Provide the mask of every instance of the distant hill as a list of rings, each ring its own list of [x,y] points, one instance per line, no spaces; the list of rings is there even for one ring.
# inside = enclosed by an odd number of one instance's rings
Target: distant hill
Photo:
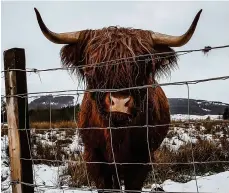
[[[48,96],[42,96],[38,98],[37,98],[29,103],[29,109],[45,109],[50,107],[50,101],[51,103],[51,108],[54,109],[60,109],[66,107],[73,106],[74,104],[74,96],[57,96],[57,97],[50,95],[46,95]]]
[[[216,101],[197,100],[193,99],[189,99],[190,113],[190,114],[195,115],[214,115],[223,114],[225,107],[228,106],[229,108],[229,104]],[[180,98],[169,98],[169,102],[170,106],[171,114],[187,114],[188,110],[188,99]]]
[[[200,100],[191,99],[189,100],[190,108],[190,114],[195,115],[216,115],[221,114],[223,113],[226,106],[228,106],[229,108],[229,104],[216,101],[212,101]],[[59,96],[55,97],[51,95],[47,95],[49,96],[42,96],[30,102],[29,107],[29,109],[45,109],[49,108],[50,104],[50,100],[52,109],[59,109],[72,106],[74,105],[74,96]],[[169,98],[169,102],[170,106],[171,114],[187,114],[188,108],[188,99],[180,98]]]

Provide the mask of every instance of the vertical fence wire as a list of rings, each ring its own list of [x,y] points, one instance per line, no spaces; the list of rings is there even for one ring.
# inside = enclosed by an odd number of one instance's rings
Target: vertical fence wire
[[[187,111],[188,115],[188,121],[189,135],[191,140],[190,145],[191,145],[192,161],[193,168],[195,180],[195,182],[197,193],[199,193],[198,185],[197,180],[196,169],[194,161],[195,161],[193,148],[191,131],[190,122],[190,90],[188,82],[186,85],[187,86],[188,104],[188,110],[187,108],[188,112]]]
[[[113,140],[111,126],[111,113],[112,101],[112,97],[110,92],[109,94],[110,98],[110,102],[109,117],[109,123],[110,139],[111,147],[113,159],[114,164],[117,178],[118,183],[120,188],[120,192],[122,192],[122,189],[118,173],[117,165],[115,160],[115,156],[113,146]]]
[[[30,156],[32,163],[33,177],[34,181],[33,179],[36,188],[37,189],[35,190],[40,192],[38,189],[36,185],[36,178],[35,171],[34,167],[35,167],[34,161],[32,153],[32,148],[30,144],[31,144],[30,138],[31,138],[31,129],[30,132],[30,136],[29,135],[26,123],[27,119],[26,120],[27,114],[26,115],[27,111],[27,102],[25,102],[25,130],[27,138],[29,150],[30,154]]]
[[[82,156],[82,151],[80,150],[79,149],[79,153],[84,165],[86,176],[89,189],[91,187],[91,183],[90,182],[88,173],[87,168],[86,162],[85,162],[83,154]],[[78,124],[76,120],[76,106],[78,105],[79,93],[77,93],[76,96],[77,96],[75,101],[74,104],[75,102],[74,107],[74,122],[76,126],[77,129],[78,127],[79,129]],[[77,134],[78,136],[78,132],[77,130]]]
[[[147,128],[146,126],[147,130],[147,143],[149,158],[151,164],[152,170],[152,178],[154,181],[155,186],[157,185],[156,180],[154,166],[152,160],[150,148],[149,133],[149,119],[148,115],[149,105],[148,107],[149,103],[149,88],[147,88],[146,104],[146,122]]]
[[[57,179],[57,185],[59,188],[60,184],[60,174],[59,176],[60,172],[59,163],[57,157],[57,152],[58,150],[59,151],[57,143],[58,140],[57,139],[55,143],[56,149],[57,151],[55,151],[54,145],[54,141],[56,138],[53,139],[53,134],[52,119],[52,109],[51,98],[49,101],[49,108],[50,124],[50,131],[51,129],[50,135],[52,147],[52,150],[55,157],[56,162],[57,160],[56,164],[58,165],[57,170],[57,175],[58,175],[56,179]]]
[[[188,94],[188,110],[187,108],[188,114],[188,124],[189,134],[191,141],[190,143],[191,147],[192,159],[192,163],[194,171],[195,183],[197,192],[199,192],[197,180],[196,170],[194,153],[192,141],[192,131],[190,123],[190,90],[188,82],[186,83]],[[147,95],[146,116],[147,136],[147,142],[148,150],[149,154],[150,164],[152,167],[152,172],[155,183],[156,185],[156,179],[154,171],[154,165],[152,161],[150,149],[149,133],[149,129],[148,104],[149,100],[148,96],[149,92],[147,87]],[[121,190],[121,185],[118,173],[117,163],[116,163],[114,151],[113,146],[113,142],[111,126],[111,112],[110,110],[109,117],[109,125],[110,137],[112,153],[113,157],[113,161],[115,168],[118,183],[120,187],[120,192]],[[56,162],[58,165],[58,188],[60,185],[59,167],[59,163],[57,159],[57,151],[56,154],[54,150],[53,139],[52,116],[52,112],[51,101],[50,99],[49,109],[50,113],[49,115],[50,117],[49,122],[51,133],[51,138],[53,150],[53,154],[55,155]],[[32,153],[31,146],[28,140],[28,143],[30,154],[31,160],[33,164],[33,175],[34,179],[35,187],[39,187],[36,184],[34,164],[34,161]],[[74,121],[78,129],[78,127],[76,119],[76,104],[74,107]],[[27,138],[27,140],[30,137],[27,129],[26,128],[26,114],[25,116],[25,127]],[[88,184],[90,186],[89,178],[87,172],[87,166],[86,168],[86,172]],[[4,113],[6,112],[3,112],[3,130],[5,126],[4,123]],[[4,145],[6,150],[6,140],[7,136],[5,134],[5,141]],[[25,102],[25,109],[27,107]],[[77,98],[77,102],[79,100],[78,99],[79,95]],[[110,100],[111,98],[111,92],[110,94]],[[229,128],[227,128],[227,129],[229,133]],[[83,160],[85,164],[86,166],[86,162]],[[211,132],[213,132],[212,130],[211,128]],[[83,156],[81,156],[82,158],[83,159]],[[27,113],[26,110],[25,113]],[[64,188],[63,191],[64,193]]]
[[[186,83],[188,95],[187,93],[188,104],[187,107],[188,119],[188,123],[189,135],[191,139],[191,143],[192,157],[192,163],[194,171],[195,183],[197,191],[198,193],[199,191],[199,189],[197,179],[196,170],[194,153],[192,141],[192,131],[190,121],[191,121],[190,116],[190,90],[188,82],[187,85]],[[149,107],[149,88],[147,88],[146,112],[146,116],[147,136],[147,140],[149,156],[150,161],[152,168],[152,172],[155,183],[156,185],[156,179],[154,171],[154,167],[151,156],[150,149],[149,130],[149,113],[148,115]],[[116,160],[115,161],[115,156],[113,148],[113,143],[111,127],[111,112],[110,110],[109,125],[111,141],[112,154],[113,156],[114,164],[116,171],[117,179],[121,189],[120,179],[119,178]],[[49,121],[51,132],[53,131],[52,124],[52,108],[51,99],[49,102],[50,117]],[[78,94],[77,97],[77,101],[75,101],[74,112],[74,121],[78,129],[78,127],[76,119],[76,107],[79,96]],[[34,166],[34,160],[31,153],[31,147],[29,143],[28,144],[29,146],[30,156],[33,163],[33,168]],[[59,162],[57,162],[58,166],[58,187],[60,183],[59,172]],[[26,128],[26,114],[25,115],[25,128],[27,136],[28,139],[29,137],[28,131]],[[4,113],[6,112],[3,112],[3,128],[4,126]],[[90,185],[90,184],[88,176],[87,177],[89,187]],[[58,161],[56,156],[58,155],[56,153],[55,155],[56,161]],[[53,145],[53,143],[52,136],[51,134],[51,140]],[[26,109],[26,104],[25,102],[25,111]],[[55,152],[54,149],[54,145],[53,148],[53,152]],[[35,183],[35,187],[37,187],[36,184],[36,180]],[[110,94],[110,100],[111,98],[111,92]],[[36,173],[32,174],[35,175],[35,174]],[[27,113],[26,111],[24,112]],[[34,167],[33,170],[34,172]]]

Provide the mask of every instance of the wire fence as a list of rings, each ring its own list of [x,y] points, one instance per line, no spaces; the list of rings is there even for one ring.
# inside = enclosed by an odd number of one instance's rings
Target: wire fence
[[[159,84],[154,84],[115,89],[83,89],[61,90],[45,92],[31,92],[14,95],[1,95],[2,98],[18,97],[19,98],[32,98],[51,94],[54,96],[65,96],[71,93],[76,93],[75,104],[78,104],[79,96],[86,93],[109,92],[111,97],[111,93],[129,90],[135,90],[146,89],[146,112],[149,112],[149,98],[149,89],[159,87],[169,86],[173,85],[186,86],[187,90],[187,111],[188,119],[185,121],[179,121],[166,124],[150,124],[149,121],[148,113],[146,113],[145,125],[134,125],[115,127],[111,125],[111,119],[112,113],[109,113],[109,124],[105,127],[93,127],[79,128],[77,124],[76,115],[76,110],[74,107],[73,116],[73,122],[76,124],[70,128],[53,128],[52,125],[52,100],[49,101],[49,128],[34,128],[26,129],[27,127],[18,129],[18,131],[26,132],[28,141],[35,136],[40,136],[39,140],[41,141],[44,136],[46,137],[46,143],[50,145],[49,153],[54,155],[53,159],[45,158],[41,158],[37,155],[38,149],[38,143],[28,143],[30,154],[30,159],[21,157],[21,161],[32,160],[33,167],[34,183],[32,184],[21,181],[14,181],[10,180],[7,189],[13,184],[18,184],[34,187],[37,192],[42,192],[41,189],[58,189],[63,192],[66,190],[94,191],[109,192],[123,192],[123,184],[120,178],[119,169],[120,166],[131,165],[137,165],[150,166],[151,170],[150,174],[151,184],[159,184],[160,173],[156,167],[168,165],[167,169],[175,165],[180,166],[184,165],[189,166],[189,173],[192,177],[188,179],[194,179],[196,188],[196,192],[199,192],[199,186],[197,177],[199,172],[198,165],[217,164],[221,164],[225,169],[229,169],[229,157],[227,157],[223,160],[199,160],[195,160],[197,137],[204,137],[199,141],[208,140],[209,138],[209,133],[200,133],[201,129],[196,130],[195,125],[200,124],[199,125],[216,123],[222,126],[225,132],[223,137],[229,140],[229,126],[228,121],[202,120],[195,121],[190,118],[190,92],[189,85],[220,80],[224,81],[229,79],[229,74],[228,76],[214,77],[205,79],[193,80],[188,80],[176,82],[171,82]],[[190,153],[191,159],[186,159],[188,162],[180,161],[170,161],[172,160],[161,162],[155,161],[152,157],[152,150],[150,149],[149,132],[156,128],[164,127],[166,126],[170,127],[170,131],[181,128],[184,133],[188,136],[189,140],[181,139],[181,145],[190,144]],[[124,130],[129,128],[146,129],[147,149],[149,156],[149,162],[120,162],[115,159],[115,153],[113,145],[114,144],[112,130]],[[109,130],[109,132],[113,161],[86,161],[83,156],[84,148],[82,143],[78,138],[78,129],[87,130]],[[115,169],[115,173],[117,180],[119,189],[104,189],[94,188],[90,177],[90,173],[87,169],[87,164],[97,164],[114,165]],[[63,175],[61,169],[62,166],[66,166],[66,164],[83,164],[83,170],[87,183],[80,187],[71,187],[61,182],[60,176]],[[37,179],[38,177],[35,166],[37,162],[42,163],[48,163],[57,167],[57,181],[56,185],[39,184]],[[71,158],[65,155],[69,153],[64,153],[62,158],[60,157],[57,142],[58,142],[57,135],[61,138],[60,131],[68,132],[73,131],[72,137],[76,136],[78,142],[73,153],[77,157]],[[164,54],[178,54],[182,55],[194,52],[209,52],[210,50],[228,48],[229,45],[213,47],[207,46],[205,48],[192,50],[187,50],[168,53],[156,53],[159,57],[163,57]],[[11,69],[0,71],[3,73],[11,71],[23,71],[29,73],[33,72],[36,73],[60,70],[69,70],[73,68],[52,68],[48,69]],[[98,65],[92,64],[87,65],[86,67],[102,67],[108,65],[112,65],[121,64],[121,60],[133,59],[132,57],[130,58],[124,58],[113,61],[108,61]],[[163,145],[167,147],[171,146],[171,140],[167,137],[163,142]],[[124,190],[127,192],[156,192],[151,190]],[[9,131],[12,128],[8,128],[2,125],[2,132],[5,130]],[[136,56],[138,62],[141,58],[149,55]],[[6,149],[7,145],[6,134],[4,137],[5,141],[4,148]],[[212,127],[210,132],[213,141],[213,134],[211,133],[214,127]],[[181,134],[174,132],[174,137]],[[77,68],[85,68],[85,64],[84,66],[80,66]],[[46,149],[41,145],[42,151]],[[30,136],[27,131],[31,131]],[[47,140],[49,136],[51,140]]]

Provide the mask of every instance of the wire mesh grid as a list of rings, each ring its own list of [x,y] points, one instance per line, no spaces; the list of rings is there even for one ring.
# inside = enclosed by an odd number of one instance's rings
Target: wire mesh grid
[[[199,160],[195,161],[195,143],[192,138],[196,136],[194,126],[195,125],[201,126],[201,124],[217,122],[213,120],[193,121],[190,117],[190,92],[189,85],[212,81],[229,79],[229,76],[224,76],[205,79],[167,83],[138,86],[118,89],[106,89],[74,90],[68,90],[45,92],[38,92],[7,96],[2,96],[3,98],[7,97],[32,98],[45,95],[43,94],[55,94],[55,96],[66,96],[66,94],[60,94],[72,92],[76,93],[75,103],[73,111],[73,125],[69,128],[53,128],[52,113],[52,103],[50,99],[49,104],[49,126],[47,129],[43,128],[34,128],[28,129],[22,128],[18,129],[27,133],[27,139],[32,138],[32,143],[28,144],[30,151],[30,159],[21,157],[21,160],[31,160],[33,164],[34,183],[31,184],[20,181],[10,181],[8,188],[14,183],[20,183],[25,185],[34,187],[37,192],[39,192],[43,189],[59,189],[64,191],[67,190],[95,191],[112,192],[123,192],[123,185],[118,172],[118,167],[122,165],[129,165],[133,164],[138,165],[147,165],[151,166],[151,170],[149,178],[151,184],[158,184],[162,182],[160,175],[156,167],[166,166],[167,169],[172,166],[182,167],[183,164],[186,170],[189,170],[189,179],[195,179],[196,192],[199,192],[197,176],[197,166],[200,165],[214,164],[221,165],[228,168],[229,161],[227,157],[223,160]],[[148,112],[148,92],[149,88],[162,87],[171,85],[183,85],[187,87],[187,98],[188,102],[187,107],[187,113],[188,117],[187,121],[180,121],[167,124],[160,124],[150,125],[149,122],[148,113],[146,113],[146,121],[145,125],[139,125],[120,127],[112,127],[110,123],[111,117],[111,112],[110,115],[108,127],[103,128],[101,127],[78,128],[76,117],[76,104],[78,104],[79,95],[81,95],[87,92],[111,92],[109,93],[115,92],[134,89],[146,89],[147,93],[146,106],[146,112]],[[183,130],[190,138],[188,142],[183,140],[183,145],[190,145],[191,159],[186,159],[186,161],[179,161],[158,162],[152,159],[152,153],[150,149],[149,130],[164,126],[169,126],[171,131],[178,128],[183,128]],[[147,145],[149,156],[149,162],[137,163],[139,162],[117,162],[115,159],[115,155],[113,145],[112,130],[118,130],[127,129],[130,128],[146,128],[147,140]],[[78,129],[101,130],[109,129],[113,160],[113,162],[89,162],[84,160],[83,153],[84,147],[78,136]],[[120,189],[102,189],[96,188],[91,180],[86,165],[89,164],[101,164],[114,165],[117,179]],[[38,183],[36,172],[37,172],[35,167],[37,163],[44,163],[56,166],[57,170],[56,182],[51,185]],[[80,170],[77,164],[83,165],[81,169],[83,173],[78,172],[78,174],[83,176],[73,176],[77,178],[86,178],[86,183],[82,187],[72,186],[68,186],[60,176],[63,176],[63,171],[66,170],[66,164],[68,169],[73,169],[73,174]],[[61,142],[57,139],[57,135],[62,138],[67,137],[66,132],[70,132],[73,137],[78,140],[78,144],[74,146],[75,150],[69,156],[68,153],[63,153],[64,147],[61,146]],[[168,148],[171,144],[167,137],[163,142],[164,149],[162,151],[168,152]],[[33,70],[27,69],[26,72],[40,72],[58,70],[63,68],[54,68],[56,69]],[[228,122],[219,121],[225,126],[225,137],[228,138],[229,134]],[[150,190],[124,190],[127,192],[153,192]],[[36,143],[37,139],[41,141],[44,136],[46,140],[46,146],[40,142]],[[212,49],[211,47],[207,47],[195,51],[208,51]],[[207,135],[203,135],[200,143],[207,139]],[[2,126],[2,131],[11,129]],[[31,135],[30,137],[26,131],[31,130]],[[6,150],[6,135],[4,135],[5,141],[4,140]],[[184,51],[185,54],[193,52],[191,51]],[[49,156],[45,157],[45,153],[49,153]],[[10,70],[17,71],[21,69],[12,69]],[[224,48],[229,46],[223,46],[218,48]],[[40,149],[40,154],[44,154],[42,156],[38,154]],[[60,132],[65,133],[61,136]]]

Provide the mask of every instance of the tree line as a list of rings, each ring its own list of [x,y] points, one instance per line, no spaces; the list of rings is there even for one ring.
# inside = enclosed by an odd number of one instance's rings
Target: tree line
[[[49,108],[42,108],[30,109],[29,112],[29,116],[30,122],[46,122],[51,120],[52,122],[67,121],[74,121],[74,115],[76,120],[78,119],[77,115],[80,109],[80,105],[78,104],[75,106],[71,106],[63,107],[59,109],[53,109],[52,108],[51,113]],[[2,121],[6,122],[7,118],[6,111],[6,104],[4,100],[2,98],[1,100],[1,121],[4,122]],[[74,114],[75,111],[75,116]]]
[[[77,118],[78,111],[79,113],[80,105],[78,104],[75,106],[71,106],[63,107],[59,109],[52,109],[51,112],[49,108],[45,109],[33,109],[29,110],[29,117],[31,122],[44,122],[52,120],[51,121],[51,122],[66,121],[72,121],[75,119],[77,120],[78,116]]]
[[[78,104],[75,106],[69,106],[58,109],[52,109],[50,114],[50,109],[48,108],[38,108],[29,110],[29,117],[31,122],[43,122],[50,121],[50,118],[52,122],[65,121],[74,121],[74,115],[76,120],[78,119],[77,115],[80,109],[80,105]],[[4,100],[2,98],[1,100],[1,122],[6,122],[7,119],[6,114],[6,104]],[[224,111],[222,114],[222,118],[225,120],[229,120],[229,107],[225,107]],[[75,111],[75,115],[74,113]]]

